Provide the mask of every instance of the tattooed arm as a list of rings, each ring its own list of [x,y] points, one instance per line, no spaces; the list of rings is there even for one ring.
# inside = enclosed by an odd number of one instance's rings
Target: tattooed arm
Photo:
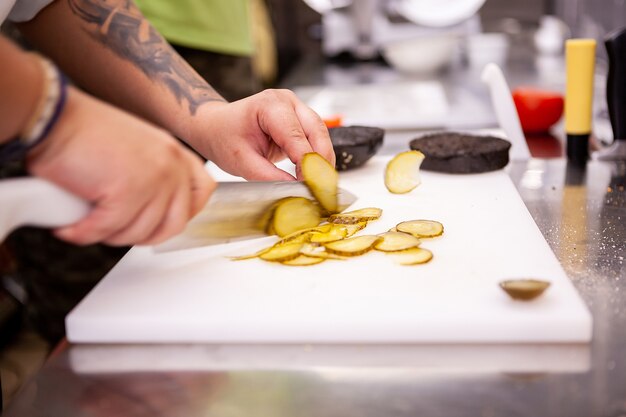
[[[272,163],[287,156],[297,165],[305,152],[318,151],[334,164],[334,155],[327,131],[319,117],[288,91],[272,90],[229,104],[178,55],[146,20],[130,0],[56,0],[32,21],[20,26],[27,37],[53,58],[73,80],[88,91],[118,106],[137,114],[170,131],[229,172],[251,179],[290,179],[289,175],[275,168]]]
[[[31,21],[20,25],[21,31],[60,66],[77,84],[92,93],[110,102],[160,124],[165,124],[176,133],[183,133],[185,128],[176,126],[176,122],[184,114],[194,115],[201,104],[212,101],[224,101],[169,45],[143,17],[134,4],[127,0],[56,0]]]

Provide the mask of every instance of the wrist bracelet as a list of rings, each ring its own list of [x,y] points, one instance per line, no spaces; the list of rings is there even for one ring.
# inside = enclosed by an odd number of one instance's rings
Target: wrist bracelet
[[[4,162],[24,159],[29,151],[44,140],[57,122],[65,104],[67,93],[67,84],[65,78],[53,63],[47,59],[35,54],[44,74],[44,84],[41,96],[35,110],[22,132],[15,138],[8,141],[0,146],[0,163]]]

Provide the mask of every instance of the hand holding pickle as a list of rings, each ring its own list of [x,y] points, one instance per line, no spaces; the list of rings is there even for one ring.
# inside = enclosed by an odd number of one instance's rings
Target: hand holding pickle
[[[334,166],[335,156],[327,129],[320,117],[288,90],[266,90],[260,93],[232,103],[216,102],[207,104],[199,108],[195,120],[189,127],[189,134],[185,135],[186,140],[203,155],[229,173],[250,180],[294,180],[292,175],[276,167],[274,163],[283,160],[286,156],[296,165],[297,177],[301,178],[301,164],[305,154],[315,152]]]

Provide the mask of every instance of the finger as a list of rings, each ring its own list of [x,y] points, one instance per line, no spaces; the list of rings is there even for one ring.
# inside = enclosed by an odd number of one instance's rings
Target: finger
[[[271,162],[261,155],[252,151],[250,151],[242,160],[243,164],[239,168],[242,177],[250,181],[291,181],[295,180],[295,177],[285,171],[278,168]]]
[[[129,202],[122,204],[104,199],[100,202],[96,202],[95,206],[85,218],[74,224],[66,227],[55,229],[54,233],[56,237],[73,243],[79,245],[88,245],[103,241],[108,237],[117,233],[125,228],[138,214],[142,209],[146,202],[144,200]]]
[[[186,158],[189,162],[189,167],[191,171],[190,189],[191,191],[191,200],[189,218],[193,217],[196,214],[205,206],[213,192],[215,191],[217,184],[213,178],[208,173],[200,159],[190,152],[188,152]]]
[[[275,103],[268,109],[264,109],[262,115],[259,120],[262,129],[284,152],[287,156],[294,164],[299,165],[303,155],[314,151],[306,136],[303,128],[297,115],[293,104],[290,99],[286,100],[281,98],[281,102]]]
[[[174,197],[174,189],[172,192],[165,194],[159,194],[158,198],[149,200],[139,213],[124,227],[117,232],[106,237],[103,242],[109,245],[116,246],[130,245],[139,243],[148,239],[161,224]]]
[[[154,230],[152,234],[142,241],[137,243],[141,245],[152,245],[160,243],[171,237],[182,232],[190,217],[192,202],[192,192],[190,187],[179,187],[177,191],[171,200],[161,223]]]
[[[296,98],[295,107],[297,116],[313,150],[318,153],[328,161],[335,167],[335,155],[327,127],[319,115],[306,105]]]
[[[157,244],[181,232],[184,228],[189,220],[204,207],[217,185],[207,172],[202,162],[196,155],[186,150],[184,154],[183,166],[188,170],[188,178],[183,187],[178,187],[179,192],[171,202],[168,210],[168,214],[163,221],[148,238],[139,243],[144,245],[149,244]]]

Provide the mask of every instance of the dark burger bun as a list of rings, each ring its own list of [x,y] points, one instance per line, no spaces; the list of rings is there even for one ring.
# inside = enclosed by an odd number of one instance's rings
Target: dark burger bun
[[[424,170],[448,173],[462,173],[466,174],[487,172],[497,170],[506,166],[509,161],[509,151],[511,144],[506,140],[492,136],[483,136],[452,132],[441,132],[430,134],[411,140],[410,145],[411,149],[420,151],[426,156],[420,167]]]

